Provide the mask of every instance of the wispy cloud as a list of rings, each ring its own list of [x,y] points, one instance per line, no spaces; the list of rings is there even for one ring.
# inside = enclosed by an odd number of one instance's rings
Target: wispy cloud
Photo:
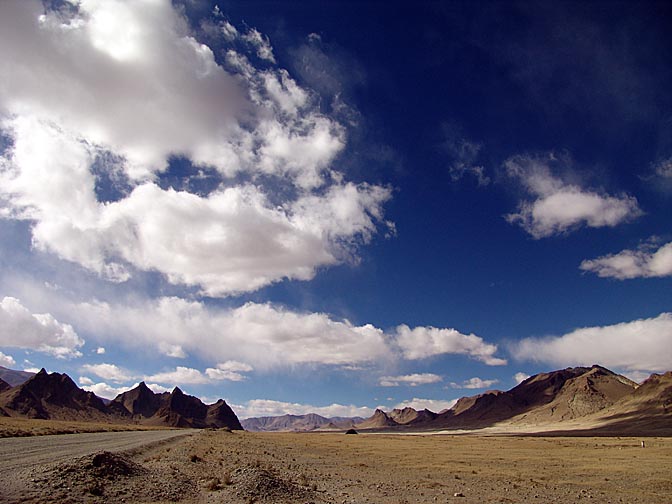
[[[403,385],[414,386],[436,383],[442,381],[442,377],[432,373],[417,373],[413,374],[396,376],[384,376],[380,378],[379,383],[381,386],[388,387],[395,387]]]
[[[5,354],[2,352],[0,352],[0,365],[7,367],[10,367],[16,364],[16,362],[14,358],[10,355]]]
[[[490,387],[495,384],[499,383],[499,379],[487,379],[485,380],[478,377],[473,377],[461,383],[450,382],[451,388],[460,389],[482,389]]]
[[[552,173],[550,166],[558,161],[553,155],[545,157],[520,155],[508,159],[504,164],[508,177],[519,182],[532,199],[520,202],[518,211],[504,216],[508,222],[519,225],[532,236],[538,239],[569,232],[583,226],[595,228],[604,227],[613,227],[643,215],[636,198],[624,194],[615,196],[593,190],[586,189],[574,183],[567,182]]]
[[[585,260],[580,264],[580,269],[586,271],[594,273],[601,277],[609,277],[621,280],[637,278],[645,278],[664,277],[672,275],[672,243],[667,243],[657,248],[652,241],[634,250],[624,250],[616,254],[602,256],[595,259]]]

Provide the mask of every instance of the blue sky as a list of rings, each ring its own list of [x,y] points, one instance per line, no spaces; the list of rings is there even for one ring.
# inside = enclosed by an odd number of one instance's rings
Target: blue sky
[[[0,2],[0,364],[19,369],[45,368],[70,374],[79,384],[108,398],[144,379],[157,391],[177,386],[209,401],[224,397],[242,417],[290,412],[367,416],[376,407],[412,406],[440,411],[457,398],[493,388],[510,389],[524,376],[561,367],[599,363],[639,380],[672,367],[672,127],[670,5],[664,2],[258,2],[29,0]]]

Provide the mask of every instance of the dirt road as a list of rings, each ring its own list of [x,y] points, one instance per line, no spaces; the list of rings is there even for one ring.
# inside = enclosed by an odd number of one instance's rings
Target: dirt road
[[[23,480],[29,475],[32,469],[48,464],[58,463],[104,450],[112,452],[126,451],[161,442],[173,438],[192,434],[197,431],[173,430],[157,430],[153,431],[109,432],[58,435],[0,439],[0,502],[6,496],[12,493],[16,488],[24,486]]]

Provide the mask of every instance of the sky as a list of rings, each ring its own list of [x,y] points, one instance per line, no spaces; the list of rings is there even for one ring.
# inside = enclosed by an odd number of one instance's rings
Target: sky
[[[495,389],[508,390],[531,374],[572,366],[599,364],[637,380],[672,369],[672,187],[672,5],[668,2],[496,2],[101,0],[7,0],[0,3],[0,366],[66,372],[81,386],[109,399],[144,380],[156,392],[180,388],[211,403],[223,397],[241,417],[315,412],[327,416],[369,416],[375,408],[415,407],[441,411],[460,397]]]

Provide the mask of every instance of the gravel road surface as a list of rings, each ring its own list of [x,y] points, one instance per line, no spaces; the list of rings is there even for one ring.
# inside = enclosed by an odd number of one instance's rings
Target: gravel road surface
[[[118,452],[135,449],[174,438],[192,434],[198,431],[182,430],[156,430],[154,431],[137,431],[92,433],[53,435],[30,437],[8,438],[0,439],[0,501],[17,486],[21,486],[21,481],[29,470],[43,465],[64,462],[71,459],[88,455],[100,451]]]

